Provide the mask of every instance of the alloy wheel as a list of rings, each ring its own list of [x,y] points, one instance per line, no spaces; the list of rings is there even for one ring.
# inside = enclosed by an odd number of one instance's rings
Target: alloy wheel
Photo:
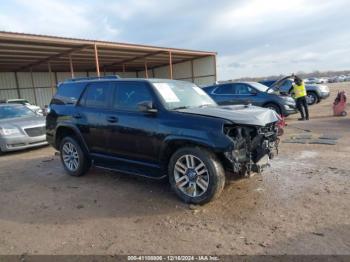
[[[73,143],[69,142],[68,142],[64,144],[62,148],[62,158],[65,165],[70,171],[75,172],[79,167],[80,162],[79,159],[79,155],[76,147]]]
[[[316,99],[314,95],[310,94],[308,94],[306,98],[307,104],[310,105],[314,104],[316,101],[315,102]]]
[[[209,184],[209,174],[208,170],[203,161],[193,155],[187,154],[180,157],[177,161],[174,167],[174,176],[177,188],[183,193],[188,196],[193,197],[198,197],[202,195],[207,191]]]

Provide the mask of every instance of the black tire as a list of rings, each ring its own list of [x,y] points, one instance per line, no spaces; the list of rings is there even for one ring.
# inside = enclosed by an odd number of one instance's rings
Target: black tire
[[[272,103],[268,103],[263,106],[266,108],[268,108],[273,110],[280,115],[281,115],[281,111],[280,107],[276,104]]]
[[[60,143],[60,155],[61,161],[67,173],[72,176],[76,176],[76,177],[85,175],[88,171],[91,165],[91,161],[89,159],[83,151],[78,141],[73,137],[68,136],[63,138],[62,139]],[[65,154],[66,157],[66,154],[64,152],[64,148],[65,144],[66,146],[69,144],[73,145],[76,150],[76,154],[78,158],[78,163],[77,168],[73,169],[69,168],[68,164],[65,163],[64,158],[63,160]]]
[[[176,151],[171,157],[168,167],[169,181],[172,188],[179,198],[186,203],[199,204],[204,204],[215,199],[219,196],[223,189],[225,184],[225,172],[221,163],[215,154],[211,152],[206,149],[198,147],[185,147]],[[192,155],[198,160],[202,161],[205,166],[203,167],[207,169],[206,176],[208,177],[207,190],[202,192],[202,194],[197,196],[189,196],[179,189],[176,184],[175,177],[175,164],[186,155]],[[198,177],[194,180],[198,182]],[[196,184],[197,189],[201,189],[197,186]]]
[[[307,93],[307,101],[308,105],[313,105],[319,101],[319,97],[318,96],[315,92],[310,91],[308,92]]]

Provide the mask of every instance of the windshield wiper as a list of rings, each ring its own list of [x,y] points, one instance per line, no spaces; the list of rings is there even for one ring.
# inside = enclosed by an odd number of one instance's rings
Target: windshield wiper
[[[178,107],[172,108],[172,110],[176,110],[187,109],[190,107],[188,106],[182,106]]]
[[[199,108],[212,106],[212,104],[203,104],[197,107],[199,107]]]

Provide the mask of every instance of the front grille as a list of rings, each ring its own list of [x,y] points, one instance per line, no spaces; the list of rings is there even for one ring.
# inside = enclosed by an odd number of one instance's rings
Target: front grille
[[[44,126],[40,127],[37,127],[24,129],[28,136],[33,137],[41,136],[45,134],[46,132],[46,130]]]

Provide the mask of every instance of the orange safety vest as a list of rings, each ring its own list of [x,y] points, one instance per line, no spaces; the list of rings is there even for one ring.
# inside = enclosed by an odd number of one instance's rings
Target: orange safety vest
[[[305,86],[303,82],[302,83],[301,85],[294,84],[293,87],[293,89],[295,96],[296,99],[301,97],[305,97],[307,94]]]

